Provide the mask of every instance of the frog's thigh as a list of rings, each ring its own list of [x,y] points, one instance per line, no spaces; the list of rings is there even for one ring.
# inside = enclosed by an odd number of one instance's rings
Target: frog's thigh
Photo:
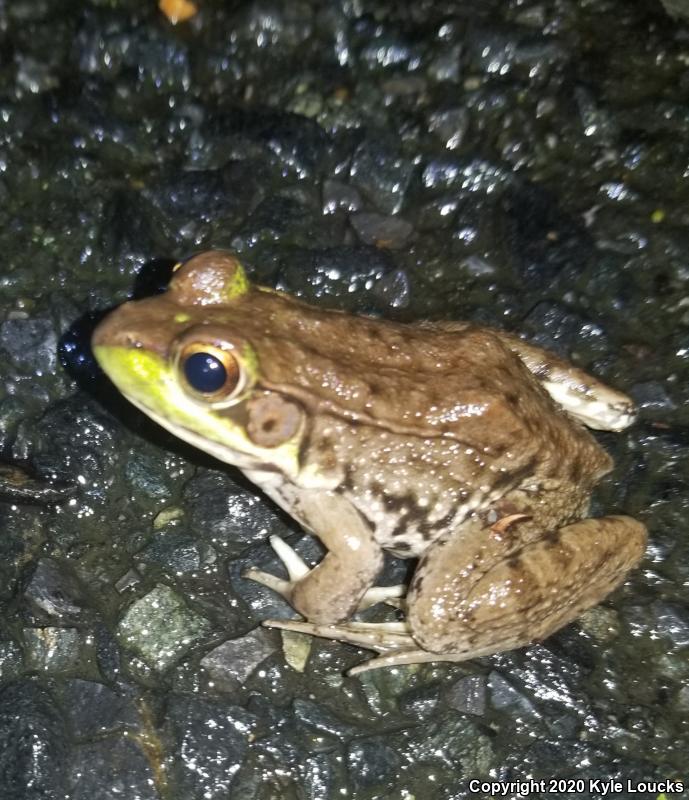
[[[328,552],[320,564],[297,582],[292,589],[290,601],[294,608],[311,622],[329,624],[343,621],[353,614],[366,591],[374,582],[382,566],[382,551],[374,539],[372,529],[347,499],[333,492],[307,492],[299,497],[299,515],[323,543]]]
[[[524,544],[519,541],[518,522],[503,532],[497,532],[473,518],[460,531],[430,548],[419,563],[408,594],[408,619],[414,639],[423,649],[438,653],[465,653],[468,658],[522,646],[545,638],[598,602],[622,581],[625,574],[643,555],[647,530],[638,522],[624,515],[582,520]]]

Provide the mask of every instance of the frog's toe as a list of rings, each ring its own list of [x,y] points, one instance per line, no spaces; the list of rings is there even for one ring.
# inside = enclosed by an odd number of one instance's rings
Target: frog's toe
[[[353,621],[344,624],[326,625],[297,620],[265,620],[263,626],[302,633],[319,637],[337,640],[366,649],[377,651],[379,655],[350,669],[347,674],[354,675],[378,668],[442,661],[454,662],[467,660],[470,656],[466,653],[450,653],[444,654],[432,653],[420,648],[411,635],[410,628],[407,622],[370,623]]]
[[[290,601],[291,593],[295,583],[309,573],[310,569],[293,548],[277,535],[272,535],[270,539],[270,544],[282,562],[289,576],[289,581],[254,567],[248,568],[241,577],[255,581],[271,589]]]
[[[310,568],[290,545],[277,535],[272,535],[269,540],[273,549],[280,559],[288,572],[290,580],[292,584],[304,577],[310,572]]]
[[[409,646],[379,655],[348,670],[348,675],[354,675],[376,669],[399,666],[435,662],[457,662],[467,660],[468,656],[464,654],[443,654],[431,653],[420,648],[414,644],[410,636],[410,642]]]
[[[359,604],[357,611],[364,610],[379,603],[384,602],[389,605],[399,608],[403,606],[408,587],[404,584],[399,584],[390,586],[374,586],[367,590]]]
[[[267,587],[289,600],[289,594],[292,586],[292,582],[253,567],[246,570],[242,573],[242,577],[256,582]]]
[[[329,625],[298,620],[276,620],[263,621],[264,626],[303,633],[323,638],[333,639],[364,648],[374,650],[381,653],[386,653],[415,646],[406,622],[371,623],[352,621],[346,623]]]

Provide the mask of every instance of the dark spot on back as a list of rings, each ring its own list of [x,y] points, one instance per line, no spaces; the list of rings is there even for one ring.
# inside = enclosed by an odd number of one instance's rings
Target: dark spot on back
[[[516,473],[515,471],[503,470],[498,472],[492,480],[492,490],[501,490],[509,486],[514,484],[514,477]]]
[[[504,401],[511,410],[516,410],[519,406],[519,397],[517,393],[512,391],[507,391],[503,396]]]
[[[319,452],[322,453],[330,451],[333,449],[333,444],[332,440],[328,437],[324,436],[317,442],[316,447]]]
[[[502,489],[511,486],[517,487],[527,478],[531,477],[534,473],[537,462],[536,456],[532,455],[526,462],[515,469],[511,470],[507,470],[496,475],[493,479],[493,489]]]
[[[452,508],[442,517],[432,522],[426,518],[419,522],[418,529],[425,541],[435,538],[435,534],[439,534],[445,531],[454,518],[456,513],[456,509]]]
[[[580,484],[584,473],[584,464],[582,458],[574,458],[569,465],[569,479],[576,485]]]
[[[490,445],[490,447],[486,448],[486,454],[498,459],[500,457],[507,451],[507,445],[500,443]]]

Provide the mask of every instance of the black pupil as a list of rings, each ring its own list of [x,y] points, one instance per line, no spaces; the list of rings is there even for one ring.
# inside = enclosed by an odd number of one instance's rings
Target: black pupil
[[[185,360],[184,371],[186,379],[191,387],[200,393],[209,394],[216,392],[224,386],[227,378],[226,370],[222,362],[210,353],[198,352],[191,355]]]

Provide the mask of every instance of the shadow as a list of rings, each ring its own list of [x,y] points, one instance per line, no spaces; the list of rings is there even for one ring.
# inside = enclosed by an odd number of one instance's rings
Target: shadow
[[[180,261],[167,258],[158,258],[147,262],[136,275],[131,300],[137,300],[163,293],[165,290],[172,276],[174,266]]]
[[[112,306],[105,309],[87,312],[72,323],[58,341],[58,356],[61,364],[67,373],[77,384],[80,389],[91,394],[100,394],[99,387],[104,384],[109,384],[110,391],[115,391],[96,362],[91,349],[91,339],[94,331],[102,319],[117,306]],[[177,261],[170,259],[154,259],[144,265],[136,276],[130,300],[137,300],[163,293],[168,285],[173,269]]]
[[[162,429],[136,408],[119,392],[99,366],[92,352],[91,342],[94,331],[100,322],[117,306],[113,305],[107,308],[87,312],[73,322],[60,338],[58,344],[58,357],[63,368],[81,391],[95,399],[101,406],[130,430],[166,448],[175,450],[186,457],[197,452],[194,448],[183,449],[170,444],[183,444],[176,438]],[[130,299],[139,300],[165,292],[176,261],[171,259],[154,259],[144,265],[136,277]]]

